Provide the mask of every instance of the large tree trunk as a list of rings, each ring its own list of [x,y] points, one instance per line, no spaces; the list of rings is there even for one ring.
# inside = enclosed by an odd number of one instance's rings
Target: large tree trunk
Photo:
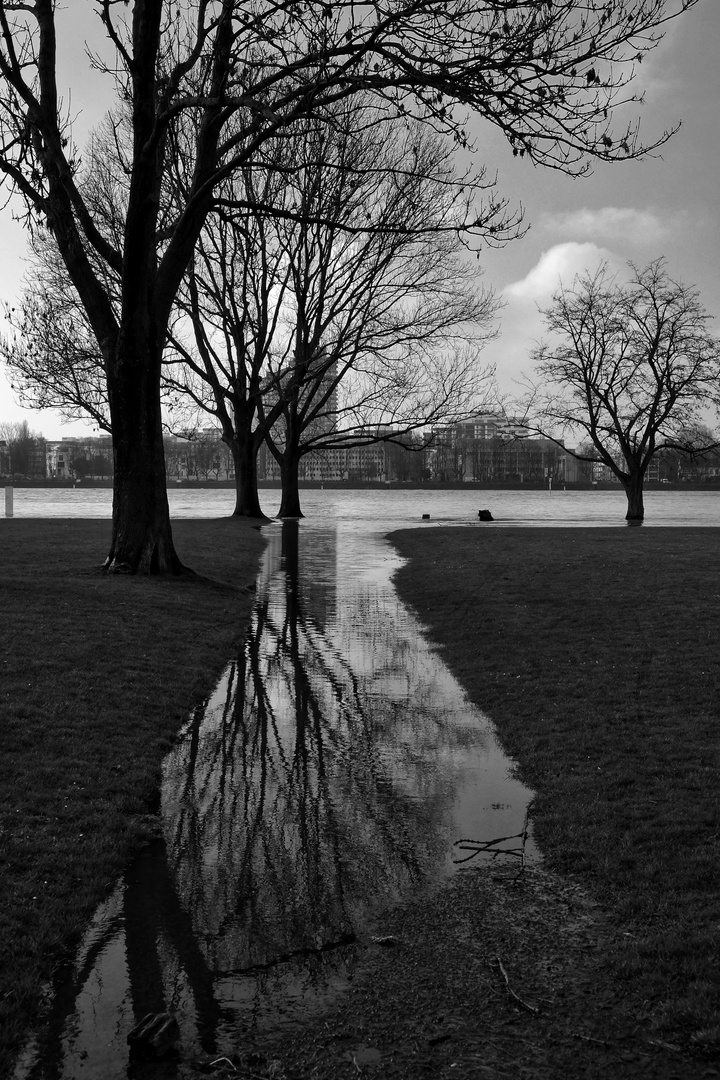
[[[236,432],[229,443],[232,452],[235,472],[236,502],[233,514],[237,516],[259,519],[266,518],[260,506],[257,473],[257,457],[259,446],[252,432]]]
[[[300,455],[298,450],[295,446],[286,445],[281,459],[281,484],[282,490],[280,511],[279,509],[278,518],[299,518],[303,517],[300,507],[299,490],[299,467]]]
[[[642,522],[644,518],[643,488],[644,484],[644,473],[640,472],[633,472],[623,481],[627,498],[628,506],[626,516],[627,522]]]
[[[162,434],[159,377],[160,359],[147,346],[144,351],[137,340],[125,350],[118,344],[118,354],[108,370],[108,388],[113,436],[114,480],[112,534],[111,548],[104,568],[110,573],[181,574],[184,569],[174,549],[170,521]]]

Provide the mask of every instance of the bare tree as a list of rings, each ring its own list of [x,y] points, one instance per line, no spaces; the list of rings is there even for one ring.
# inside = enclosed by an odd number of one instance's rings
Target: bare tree
[[[229,205],[243,197],[247,203],[280,206],[286,181],[281,169],[244,169],[218,189],[220,202],[208,218],[196,248],[194,259],[176,299],[178,316],[170,332],[164,383],[170,393],[170,425],[188,432],[208,413],[214,418],[232,455],[236,488],[235,516],[263,517],[259,499],[256,460],[266,433],[260,416],[272,424],[279,414],[279,405],[261,410],[260,404],[269,387],[268,361],[277,337],[289,271],[272,220],[263,210]]]
[[[692,448],[688,453],[687,449],[680,451],[672,450],[662,454],[667,480],[695,483],[708,481],[717,483],[720,478],[720,445],[713,441],[716,437],[707,425],[697,424],[681,433],[681,443]]]
[[[331,137],[317,126],[292,142],[297,168],[288,183],[299,214],[275,223],[289,272],[284,294],[286,339],[282,351],[269,355],[267,391],[261,402],[267,442],[279,463],[282,481],[281,517],[301,516],[297,476],[301,457],[312,452],[366,445],[387,437],[389,426],[395,427],[394,438],[406,437],[411,431],[457,417],[472,408],[491,373],[477,363],[482,344],[489,335],[496,304],[491,295],[478,288],[476,269],[458,257],[458,226],[468,214],[467,193],[480,194],[485,179],[456,175],[445,142],[415,123],[384,130],[372,125],[359,135],[353,133],[353,115],[347,112]],[[472,210],[476,225],[497,243],[513,233],[518,223],[492,198]]]
[[[255,466],[261,442],[270,438],[284,475],[281,516],[299,514],[297,483],[299,456],[329,445],[355,445],[376,440],[379,423],[401,423],[405,431],[460,407],[462,372],[466,399],[481,380],[474,358],[456,348],[451,359],[437,356],[437,343],[467,337],[471,323],[486,333],[494,302],[475,287],[476,271],[453,257],[466,223],[472,219],[474,235],[498,245],[517,234],[519,223],[483,173],[456,173],[447,143],[415,121],[397,121],[389,128],[367,100],[337,105],[324,123],[308,121],[264,147],[262,162],[237,174],[218,191],[216,210],[208,219],[178,305],[194,329],[193,349],[174,331],[170,339],[182,363],[166,369],[165,380],[220,422],[224,441],[233,449],[236,477],[236,515],[261,516]],[[333,399],[333,416],[328,425],[327,399]],[[277,437],[276,423],[282,416],[283,437]]]
[[[94,63],[114,81],[117,99],[129,105],[132,133],[127,204],[119,242],[109,242],[78,185],[78,154],[57,84],[55,0],[36,0],[33,5],[0,0],[0,171],[10,188],[24,197],[30,226],[44,222],[54,238],[103,354],[115,455],[112,543],[105,566],[114,572],[181,572],[172,539],[165,480],[160,393],[162,357],[172,306],[220,181],[256,158],[265,141],[307,116],[321,116],[328,104],[369,90],[391,115],[411,113],[466,145],[464,119],[456,109],[471,110],[502,129],[517,153],[552,167],[582,173],[592,157],[613,160],[643,153],[634,128],[613,129],[613,113],[634,95],[626,91],[636,59],[657,44],[663,24],[697,0],[622,0],[611,7],[603,0],[588,0],[583,5],[492,0],[402,0],[387,7],[353,2],[288,4],[283,0],[187,0],[135,0],[130,4],[98,0],[95,6],[113,54],[107,62],[96,54]],[[190,181],[186,198],[162,229],[161,197],[175,131],[188,113],[194,116]],[[90,247],[121,283],[119,311],[88,254]]]
[[[628,499],[627,520],[638,522],[644,519],[643,486],[649,464],[658,451],[665,448],[697,453],[717,444],[717,437],[700,424],[704,413],[716,400],[720,363],[720,343],[707,329],[711,318],[703,308],[696,290],[670,278],[662,258],[641,269],[631,265],[632,278],[620,285],[604,265],[593,275],[576,279],[572,289],[560,288],[544,315],[552,339],[533,351],[536,382],[524,404],[526,427],[558,440],[565,432],[581,433],[591,447],[571,452],[578,458],[604,463],[622,483]]]
[[[45,440],[41,433],[32,431],[26,421],[16,422],[0,422],[0,439],[6,443],[9,457],[9,473],[26,476],[35,475],[45,475]]]

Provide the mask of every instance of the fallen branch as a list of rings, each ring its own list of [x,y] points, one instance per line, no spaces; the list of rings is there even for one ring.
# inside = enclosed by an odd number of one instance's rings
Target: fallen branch
[[[493,858],[500,854],[506,854],[521,857],[521,848],[499,848],[495,846],[513,839],[522,839],[523,832],[512,836],[502,837],[486,841],[477,841],[466,839],[456,841],[453,846],[460,851],[468,851],[472,853],[460,859],[452,859],[455,864],[467,862],[482,852],[492,852]]]
[[[463,857],[453,859],[454,864],[460,864],[471,860],[481,853],[492,853],[493,860],[499,855],[509,855],[519,858],[521,862],[521,869],[525,869],[526,863],[526,850],[529,828],[529,806],[525,816],[522,829],[520,833],[484,841],[477,841],[469,839],[462,839],[455,841],[453,847],[459,851],[467,851],[471,853]],[[498,846],[513,840],[520,840],[519,847],[505,848]]]
[[[525,1010],[533,1014],[539,1014],[539,1008],[524,1001],[512,988],[510,984],[508,975],[502,962],[500,957],[496,957],[497,962],[508,992],[513,999]]]

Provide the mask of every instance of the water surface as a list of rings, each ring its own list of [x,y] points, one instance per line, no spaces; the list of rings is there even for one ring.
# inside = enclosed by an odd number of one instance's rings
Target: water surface
[[[626,498],[621,490],[548,491],[532,490],[395,489],[301,489],[302,512],[313,521],[327,523],[338,521],[361,529],[373,524],[379,528],[385,523],[388,528],[422,524],[423,514],[430,514],[429,524],[478,524],[477,510],[489,508],[496,522],[478,527],[527,526],[625,526]],[[112,493],[109,489],[73,489],[17,488],[14,494],[15,517],[111,517]],[[720,491],[667,490],[651,489],[645,492],[646,526],[720,526]],[[168,490],[172,518],[218,517],[232,514],[235,494],[229,489],[178,489]],[[272,517],[279,509],[280,493],[274,489],[260,489],[263,511]]]

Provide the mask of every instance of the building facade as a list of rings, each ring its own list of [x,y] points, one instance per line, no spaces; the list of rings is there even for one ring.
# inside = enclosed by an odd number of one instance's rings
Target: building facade
[[[521,484],[590,482],[591,478],[591,464],[577,460],[561,445],[549,439],[528,434],[525,428],[503,416],[491,413],[481,413],[458,424],[434,430],[429,464],[432,478],[442,482],[476,482]]]
[[[109,479],[113,477],[113,457],[112,440],[109,435],[87,438],[71,437],[57,441],[48,441],[44,448],[44,473],[48,478],[62,480]]]

